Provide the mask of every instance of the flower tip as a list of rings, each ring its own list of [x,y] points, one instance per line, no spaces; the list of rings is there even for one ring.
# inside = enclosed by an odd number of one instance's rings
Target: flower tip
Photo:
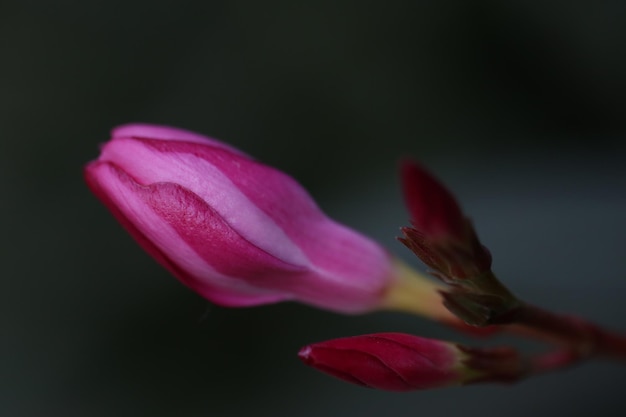
[[[312,365],[313,361],[312,354],[312,350],[311,346],[307,345],[299,350],[298,355],[301,361],[308,365]]]

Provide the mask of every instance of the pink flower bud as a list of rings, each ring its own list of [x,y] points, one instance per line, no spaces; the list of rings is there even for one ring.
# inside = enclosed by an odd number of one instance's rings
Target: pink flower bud
[[[303,347],[299,353],[300,359],[309,366],[348,382],[371,388],[392,391],[407,391],[483,382],[511,383],[521,379],[529,370],[528,365],[514,348],[473,348],[447,342],[398,333],[379,333],[331,340]]]
[[[144,125],[124,125],[113,130],[112,139],[103,146],[100,157],[85,167],[86,183],[145,250],[185,284],[215,303],[227,306],[249,306],[288,300],[295,300],[339,312],[357,313],[377,308],[395,272],[389,255],[373,241],[327,218],[303,188],[286,174],[258,162],[230,146],[195,133],[168,127]]]
[[[371,388],[394,391],[403,391],[425,389],[460,384],[463,376],[459,370],[462,353],[455,344],[398,333],[379,333],[331,340],[306,346],[299,351],[299,358],[308,365],[345,381]]]

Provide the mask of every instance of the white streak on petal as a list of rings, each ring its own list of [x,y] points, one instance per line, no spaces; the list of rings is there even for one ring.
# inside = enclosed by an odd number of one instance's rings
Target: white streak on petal
[[[103,164],[95,168],[98,172],[94,174],[103,189],[127,218],[132,219],[133,225],[174,262],[179,267],[195,278],[192,288],[210,299],[213,291],[208,287],[203,292],[202,283],[207,282],[214,286],[241,296],[255,299],[254,304],[279,301],[290,298],[288,294],[282,294],[249,285],[242,279],[221,274],[204,261],[178,234],[174,229],[170,226],[143,201],[139,198],[136,193],[119,180],[118,174],[114,172],[112,167],[107,164]]]
[[[134,139],[119,138],[108,142],[103,149],[100,160],[114,162],[143,185],[159,182],[166,182],[178,184],[194,193],[220,214],[222,218],[246,240],[270,254],[290,264],[308,266],[309,262],[306,256],[300,249],[272,219],[254,204],[218,169],[203,159],[187,153],[161,152]]]

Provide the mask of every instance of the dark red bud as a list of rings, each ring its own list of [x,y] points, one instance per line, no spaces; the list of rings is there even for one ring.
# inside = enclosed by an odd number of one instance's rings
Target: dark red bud
[[[331,340],[306,346],[300,350],[299,357],[306,364],[345,381],[376,389],[395,391],[403,391],[425,389],[457,384],[462,382],[457,368],[460,352],[455,344],[399,333],[379,333]]]
[[[426,170],[412,160],[403,160],[400,169],[403,193],[407,207],[410,213],[412,222],[417,229],[430,238],[442,237],[447,238],[453,237],[463,241],[465,234],[465,218],[461,209],[455,198],[449,190]]]
[[[452,280],[469,278],[488,272],[491,267],[491,254],[480,242],[471,221],[465,216],[451,192],[432,175],[418,164],[410,160],[406,160],[401,163],[401,178],[404,197],[411,216],[412,227],[406,227],[402,229],[404,237],[399,240],[410,249],[427,265],[440,274]]]

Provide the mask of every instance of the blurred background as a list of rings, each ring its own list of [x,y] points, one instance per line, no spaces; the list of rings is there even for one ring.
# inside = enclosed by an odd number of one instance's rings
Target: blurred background
[[[416,318],[387,312],[349,318],[290,303],[251,309],[226,309],[213,306],[179,283],[139,248],[84,186],[81,169],[96,153],[113,125],[135,121],[176,125],[220,138],[287,172],[305,185],[329,215],[375,238],[394,253],[421,267],[394,238],[407,219],[396,182],[396,159],[409,154],[423,162],[456,192],[494,256],[494,270],[518,295],[554,310],[579,313],[610,327],[626,331],[626,163],[626,58],[626,3],[619,1],[546,0],[540,1],[390,0],[385,2],[329,0],[131,1],[0,1],[0,124],[1,256],[3,267],[0,291],[0,416],[529,416],[623,416],[626,412],[626,366],[598,361],[508,387],[489,385],[399,394],[373,391],[339,382],[302,365],[295,355],[302,344],[368,332],[399,331],[430,337],[469,341],[460,335]]]

